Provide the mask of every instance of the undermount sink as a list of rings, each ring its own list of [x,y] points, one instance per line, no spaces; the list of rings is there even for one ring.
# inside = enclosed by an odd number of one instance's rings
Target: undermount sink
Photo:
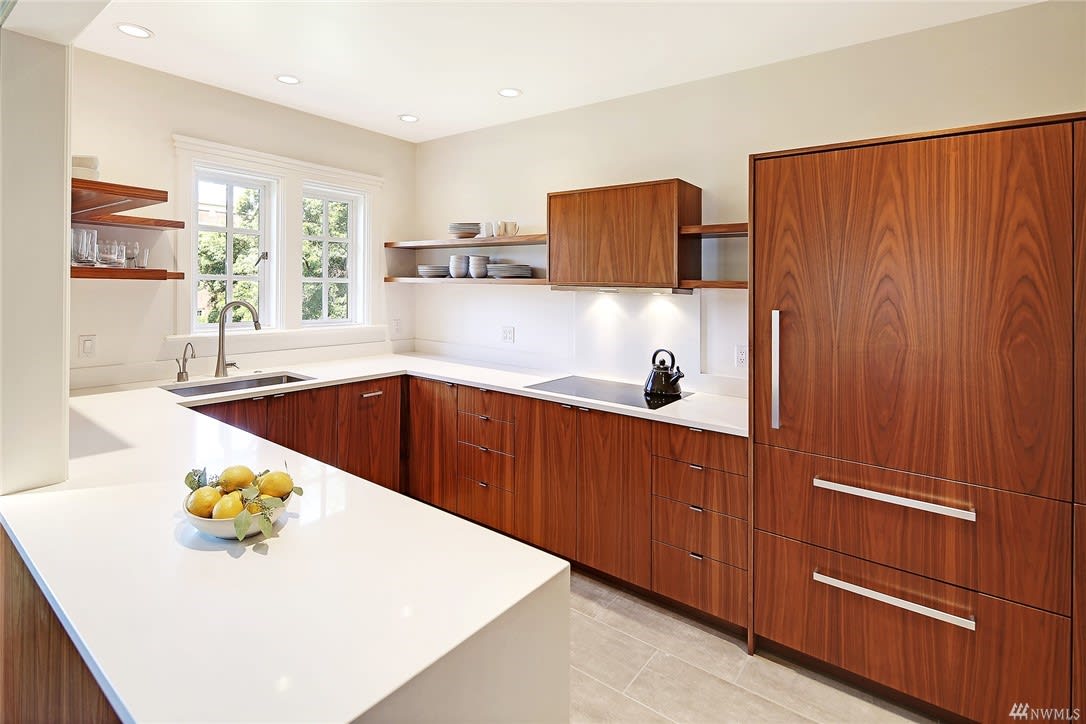
[[[285,372],[278,372],[258,376],[218,381],[206,381],[163,386],[162,388],[180,396],[188,397],[265,387],[309,380],[314,378]]]

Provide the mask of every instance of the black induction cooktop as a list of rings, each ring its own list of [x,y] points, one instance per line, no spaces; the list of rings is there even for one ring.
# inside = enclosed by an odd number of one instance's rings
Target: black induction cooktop
[[[679,396],[646,395],[641,385],[576,376],[570,376],[526,386],[527,388],[631,406],[640,408],[657,409],[694,393],[683,393]]]

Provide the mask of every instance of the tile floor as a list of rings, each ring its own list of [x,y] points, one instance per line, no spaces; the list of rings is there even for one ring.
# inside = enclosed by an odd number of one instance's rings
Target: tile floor
[[[688,722],[702,724],[721,722],[874,722],[928,721],[922,717],[856,689],[772,656],[747,656],[744,642],[574,571],[571,584],[571,668],[570,672],[571,722]]]

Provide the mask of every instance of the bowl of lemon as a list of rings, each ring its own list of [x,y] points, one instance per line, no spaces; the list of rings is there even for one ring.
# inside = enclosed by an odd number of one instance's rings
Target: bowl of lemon
[[[287,472],[266,470],[258,474],[245,465],[232,465],[223,470],[221,474],[209,476],[206,469],[193,469],[185,476],[185,485],[191,490],[184,500],[183,509],[189,523],[202,533],[218,538],[243,540],[260,532],[268,536],[273,534],[273,526],[283,513],[291,496],[304,494]]]

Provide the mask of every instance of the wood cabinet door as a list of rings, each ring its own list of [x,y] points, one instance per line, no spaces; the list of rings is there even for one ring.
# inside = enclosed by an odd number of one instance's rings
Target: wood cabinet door
[[[1075,524],[1074,587],[1074,610],[1072,614],[1072,622],[1074,630],[1072,674],[1072,705],[1086,713],[1086,505],[1076,505],[1074,513]]]
[[[845,272],[840,268],[839,231],[846,207],[842,189],[848,174],[840,154],[822,153],[757,160],[753,167],[754,224],[751,250],[754,276],[753,340],[753,436],[759,442],[792,449],[829,454],[832,450],[835,337],[839,287]]]
[[[576,284],[585,282],[584,250],[586,245],[585,228],[585,195],[581,192],[550,194],[548,200],[548,278],[552,284]]]
[[[651,587],[651,422],[637,418],[579,408],[577,416],[580,442],[578,448],[577,559],[586,565],[645,588]]]
[[[1071,125],[1056,124],[866,147],[836,152],[848,162],[848,214],[839,229],[844,270],[837,291],[834,457],[1066,500],[1071,498],[1073,264],[1071,194]]]
[[[677,287],[677,245],[678,223],[676,214],[677,190],[675,181],[600,189],[585,192],[585,276],[587,282],[608,285],[636,285],[666,287]]]
[[[411,377],[408,384],[407,465],[409,495],[450,511],[455,511],[457,491],[456,466],[457,444],[457,388],[450,383]]]
[[[337,412],[338,398],[336,387],[324,387],[296,392],[273,394],[267,398],[267,439],[327,464],[336,465],[337,432],[338,418]]]
[[[514,536],[568,559],[575,559],[577,554],[578,413],[572,406],[519,397],[516,401],[515,458],[514,462],[516,483]]]
[[[1086,121],[1074,123],[1074,177],[1075,251],[1075,362],[1075,418],[1076,424],[1075,461],[1086,461]],[[1075,465],[1075,501],[1086,504],[1086,464]]]
[[[235,427],[242,429],[259,437],[266,437],[267,431],[267,400],[264,396],[257,398],[238,400],[201,406],[193,409],[203,414]]]
[[[394,490],[400,491],[400,455],[401,377],[391,377],[338,386],[338,404],[337,467],[353,474]]]

